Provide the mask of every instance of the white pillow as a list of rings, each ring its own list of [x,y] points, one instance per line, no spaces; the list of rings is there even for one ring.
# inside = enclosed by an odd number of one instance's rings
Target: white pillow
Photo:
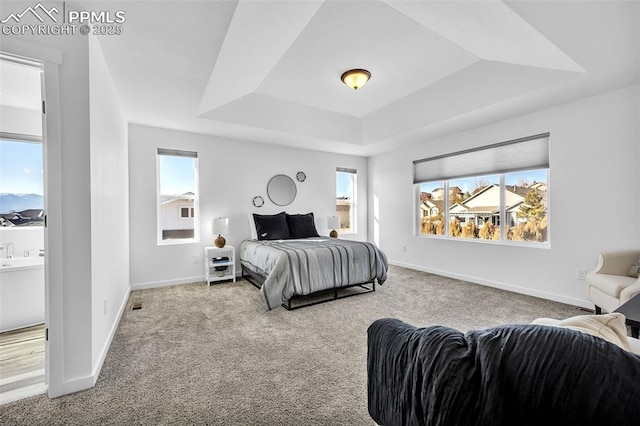
[[[249,222],[250,228],[250,238],[255,240],[256,238],[257,240],[257,233],[254,218],[253,213],[248,213]]]
[[[626,350],[630,350],[625,322],[625,315],[618,313],[612,313],[601,315],[584,315],[572,317],[558,322],[554,325],[572,329],[596,336],[615,344]]]
[[[637,259],[631,267],[628,273],[629,276],[634,278],[638,278],[640,275],[640,259]]]

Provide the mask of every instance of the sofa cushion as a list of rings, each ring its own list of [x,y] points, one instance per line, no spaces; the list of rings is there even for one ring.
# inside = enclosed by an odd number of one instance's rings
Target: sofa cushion
[[[490,425],[630,425],[638,423],[637,404],[640,399],[640,357],[588,334],[561,327],[546,327],[538,325],[512,325],[483,330],[471,330],[466,333],[440,326],[417,328],[394,319],[386,318],[375,321],[368,329],[367,365],[368,406],[371,417],[377,424]]]
[[[595,287],[607,294],[615,298],[619,298],[621,290],[631,285],[637,281],[637,279],[632,277],[626,276],[603,274],[590,274],[588,282],[590,286]]]
[[[637,259],[631,267],[628,273],[629,276],[634,278],[638,278],[640,275],[640,259]]]

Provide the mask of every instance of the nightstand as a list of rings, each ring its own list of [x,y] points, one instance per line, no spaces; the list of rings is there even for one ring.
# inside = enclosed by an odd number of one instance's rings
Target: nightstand
[[[204,247],[205,280],[209,286],[213,282],[233,279],[232,280],[236,283],[235,264],[235,247],[226,244],[224,247],[220,248],[210,246]]]

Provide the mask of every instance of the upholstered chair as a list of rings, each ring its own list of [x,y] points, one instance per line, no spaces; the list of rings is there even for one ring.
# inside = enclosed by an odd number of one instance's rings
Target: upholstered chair
[[[601,253],[598,258],[598,263],[595,269],[586,275],[586,292],[588,300],[594,303],[596,313],[599,314],[604,310],[608,312],[612,312],[640,292],[640,279],[630,275],[630,270],[634,263],[640,259],[640,250],[628,250],[622,251]]]

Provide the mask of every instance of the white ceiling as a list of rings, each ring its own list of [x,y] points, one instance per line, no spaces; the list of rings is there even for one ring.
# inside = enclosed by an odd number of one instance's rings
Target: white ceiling
[[[296,1],[222,1],[86,3],[90,9],[125,10],[124,34],[99,39],[129,122],[267,143],[360,155],[372,155],[449,132],[458,131],[519,115],[601,92],[638,83],[640,74],[640,2],[606,1],[434,1],[328,0]],[[349,68],[366,68],[373,74],[369,83],[355,92],[338,79]]]

